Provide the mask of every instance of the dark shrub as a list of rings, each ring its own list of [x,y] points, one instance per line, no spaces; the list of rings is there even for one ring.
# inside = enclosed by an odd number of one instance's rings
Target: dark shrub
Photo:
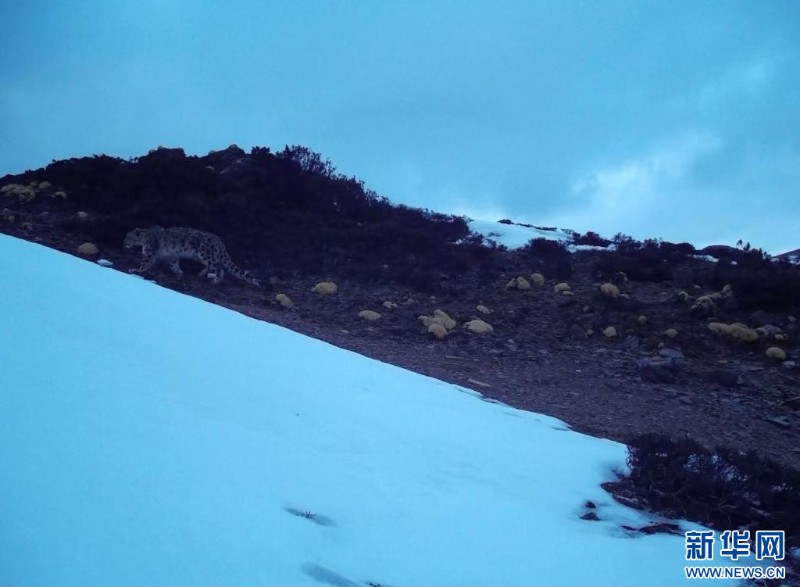
[[[577,245],[597,246],[602,247],[608,247],[612,242],[611,240],[602,238],[599,234],[590,231],[585,234],[575,233],[572,236],[572,242]]]
[[[564,244],[560,241],[542,238],[537,238],[530,241],[517,252],[518,256],[529,268],[542,271],[545,275],[567,280],[572,274],[572,256]]]
[[[598,275],[607,277],[618,271],[623,271],[632,281],[642,281],[659,282],[671,280],[679,265],[686,262],[694,252],[694,247],[687,243],[673,243],[650,239],[639,242],[626,235],[619,234],[614,237],[615,251],[611,251],[596,264],[595,270]]]
[[[721,530],[735,529],[745,526],[753,530],[785,529],[787,541],[796,545],[800,542],[800,472],[786,469],[773,462],[760,458],[753,452],[743,455],[733,449],[722,447],[710,450],[689,439],[676,441],[662,435],[644,434],[636,437],[629,442],[628,464],[632,473],[618,484],[611,484],[612,492],[620,488],[631,490],[640,497],[646,506],[670,517],[685,518]]]
[[[235,146],[200,157],[188,156],[180,149],[156,149],[144,156],[127,161],[103,155],[55,162],[45,168],[22,175],[26,181],[46,179],[69,193],[64,206],[89,211],[95,220],[79,227],[88,239],[110,246],[119,246],[125,233],[135,226],[189,226],[213,232],[222,237],[235,257],[283,274],[294,271],[325,272],[340,271],[369,280],[407,278],[430,289],[433,275],[487,270],[494,264],[486,256],[499,252],[470,236],[465,219],[403,206],[396,206],[369,189],[359,179],[338,174],[329,160],[303,146],[287,147],[276,155],[266,148],[256,147],[249,154]],[[453,244],[464,239],[463,250]]]

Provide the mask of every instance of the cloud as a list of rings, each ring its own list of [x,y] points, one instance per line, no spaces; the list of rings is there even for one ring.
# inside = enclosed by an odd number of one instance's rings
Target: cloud
[[[548,216],[547,223],[585,232],[589,230],[609,234],[624,232],[640,237],[675,235],[682,234],[671,223],[676,217],[685,216],[693,217],[702,212],[704,206],[684,208],[692,186],[687,184],[695,165],[704,158],[720,149],[722,142],[710,132],[692,131],[671,140],[642,156],[583,174],[572,182],[571,192],[579,206]],[[645,234],[658,226],[660,230]]]
[[[527,222],[576,228],[699,241],[743,238],[777,247],[794,236],[788,218],[800,217],[798,198],[800,138],[800,24],[792,1],[704,3],[680,0],[666,4],[627,1],[537,3],[509,0],[501,12],[490,2],[325,3],[313,1],[282,4],[232,0],[223,7],[180,0],[150,0],[146,5],[76,1],[61,7],[34,0],[5,8],[6,51],[0,52],[0,128],[1,174],[43,165],[54,159],[102,152],[129,158],[160,144],[180,146],[194,154],[236,143],[243,147],[303,144],[329,157],[342,172],[360,177],[371,188],[397,202],[444,211],[505,217]]]

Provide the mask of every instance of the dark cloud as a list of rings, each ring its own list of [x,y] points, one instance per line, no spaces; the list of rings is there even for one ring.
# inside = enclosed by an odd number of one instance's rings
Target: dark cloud
[[[800,15],[794,1],[705,3],[689,1],[535,2],[464,2],[344,3],[305,2],[280,4],[233,0],[221,8],[176,0],[125,4],[77,2],[66,4],[27,2],[3,8],[5,50],[0,53],[0,147],[4,172],[14,172],[59,158],[101,152],[130,157],[162,143],[202,152],[235,142],[243,146],[301,143],[324,153],[344,172],[364,178],[371,187],[397,201],[447,211],[510,217],[529,222],[701,242],[745,239],[774,250],[799,246],[792,233],[800,205],[794,196],[800,167],[800,87]]]

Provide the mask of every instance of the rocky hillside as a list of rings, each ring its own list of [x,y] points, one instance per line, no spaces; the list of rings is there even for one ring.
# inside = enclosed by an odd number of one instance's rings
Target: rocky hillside
[[[161,284],[362,353],[477,390],[488,399],[557,416],[580,431],[641,445],[642,433],[659,433],[661,439],[643,443],[663,451],[662,441],[672,442],[687,463],[690,452],[724,446],[729,460],[749,451],[756,460],[743,465],[770,479],[800,471],[800,268],[787,258],[776,260],[751,246],[695,248],[690,244],[573,233],[571,244],[536,238],[519,250],[508,250],[471,233],[465,219],[391,204],[308,149],[293,146],[278,153],[259,147],[248,153],[234,146],[199,157],[186,156],[181,149],[159,149],[129,161],[104,156],[58,161],[40,169],[0,179],[0,231],[127,271],[140,265],[140,252],[122,248],[123,236],[134,227],[189,226],[219,234],[239,267],[254,271],[265,285],[260,289],[228,278],[217,287],[187,271],[181,279],[161,270],[148,275]],[[778,496],[775,512],[795,512],[800,480],[783,481],[795,501]],[[721,524],[719,517],[708,500],[696,520]],[[800,518],[794,513],[791,522],[800,540]],[[752,464],[766,458],[773,463],[766,470]],[[670,509],[662,503],[660,510],[686,512],[673,503]],[[713,497],[708,481],[699,491]],[[655,475],[642,482],[653,490]]]

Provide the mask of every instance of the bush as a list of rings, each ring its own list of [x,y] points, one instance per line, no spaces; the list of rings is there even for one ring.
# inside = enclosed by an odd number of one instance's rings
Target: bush
[[[572,256],[564,244],[560,241],[542,238],[534,238],[518,251],[518,255],[521,260],[528,268],[542,272],[545,276],[551,276],[560,279],[569,279],[572,275]]]
[[[656,282],[669,281],[678,266],[686,262],[695,251],[694,247],[688,243],[673,243],[652,239],[639,242],[626,235],[618,234],[613,238],[617,249],[610,252],[597,262],[594,269],[599,276],[606,278],[619,271],[624,272],[632,281],[645,281]]]
[[[79,226],[85,238],[106,246],[119,246],[126,232],[135,226],[190,226],[218,234],[241,263],[281,273],[297,271],[326,272],[334,269],[371,280],[407,277],[412,283],[436,283],[428,271],[406,271],[402,268],[428,264],[433,272],[473,271],[476,266],[491,267],[486,257],[498,251],[482,245],[475,239],[467,239],[461,249],[452,244],[470,235],[465,219],[393,204],[366,187],[361,180],[339,174],[329,160],[303,146],[291,146],[274,155],[268,148],[255,147],[249,154],[235,146],[201,157],[188,156],[180,149],[159,149],[130,160],[98,156],[54,162],[44,169],[23,174],[27,181],[46,179],[70,193],[68,205],[91,213],[94,221]]]
[[[726,284],[731,285],[735,298],[743,310],[763,310],[769,312],[795,311],[800,303],[800,267],[785,263],[769,263],[756,268],[750,268],[740,264],[735,265],[719,262],[712,275],[712,285],[719,290]]]
[[[591,231],[590,231],[585,234],[575,233],[572,234],[572,242],[576,245],[580,245],[604,247],[608,247],[613,241],[602,238],[599,234]]]
[[[689,439],[674,441],[663,435],[643,434],[630,440],[628,461],[630,476],[608,486],[612,493],[632,492],[649,508],[669,517],[682,518],[700,523],[719,530],[735,529],[745,526],[753,531],[781,529],[785,530],[787,543],[800,544],[800,472],[787,469],[752,452],[743,455],[731,448],[721,447],[710,450]]]

